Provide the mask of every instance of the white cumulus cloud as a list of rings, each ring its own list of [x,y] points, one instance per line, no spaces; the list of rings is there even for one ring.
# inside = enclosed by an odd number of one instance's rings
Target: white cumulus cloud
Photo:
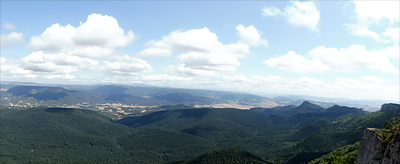
[[[252,25],[245,27],[242,25],[238,25],[236,28],[237,31],[240,38],[239,42],[247,45],[254,46],[262,45],[268,47],[268,45],[267,40],[261,38],[261,35],[259,31]]]
[[[372,70],[378,70],[384,72],[395,73],[399,73],[399,70],[394,67],[389,58],[398,58],[399,47],[389,47],[385,49],[379,50],[374,50],[368,51],[365,46],[355,44],[348,47],[339,49],[335,48],[328,48],[324,46],[320,46],[313,49],[308,52],[305,56],[296,54],[294,51],[289,51],[288,54],[274,58],[269,59],[263,62],[265,64],[273,68],[277,68],[291,72],[306,73],[320,73],[328,71],[342,71],[346,72],[358,68],[366,68]]]
[[[285,9],[284,9],[287,14],[288,18],[288,22],[291,24],[299,26],[305,26],[311,30],[315,31],[319,31],[317,26],[320,18],[320,14],[318,10],[313,1],[306,1],[302,2],[298,1],[291,1],[292,5],[290,6],[285,7]]]
[[[367,82],[374,83],[382,83],[386,81],[387,80],[374,76],[364,76],[362,77],[361,78],[361,79]]]
[[[87,57],[92,58],[96,57],[96,58],[112,56],[112,55],[114,52],[114,50],[109,48],[96,46],[86,46],[82,47],[80,46],[68,51],[62,51],[70,55],[82,57]]]
[[[354,79],[350,78],[337,78],[333,83],[326,86],[328,88],[327,93],[335,94],[341,97],[345,97],[349,95],[353,98],[362,99],[375,99],[378,97],[389,100],[399,100],[399,86],[388,86],[381,84],[382,80],[378,79],[375,77],[362,77],[361,80]]]
[[[6,60],[6,58],[0,57],[0,64],[5,64]]]
[[[391,38],[394,45],[399,45],[400,40],[399,38],[400,34],[399,30],[400,31],[399,27],[395,28],[389,27],[384,31],[386,32],[383,32],[383,36],[389,37]]]
[[[349,24],[344,24],[350,32],[354,35],[364,37],[370,37],[380,43],[390,43],[391,41],[385,38],[389,37],[392,39],[393,43],[398,45],[398,27],[391,27],[394,25],[398,25],[399,19],[399,8],[400,4],[399,1],[352,1],[355,7],[354,10],[355,14],[356,14],[354,18],[356,22]],[[374,25],[386,26],[386,30],[383,35],[379,35],[381,32],[376,29],[372,30],[370,27]],[[386,19],[390,22],[385,22]],[[397,31],[393,31],[397,29]]]
[[[171,49],[165,48],[152,47],[145,49],[138,53],[139,55],[144,56],[173,56]]]
[[[310,60],[301,55],[297,55],[294,51],[290,51],[285,55],[281,56],[264,61],[263,63],[268,65],[269,67],[276,68],[284,70],[291,72],[304,73],[320,73],[324,72],[329,71],[331,70],[330,66],[326,65],[319,60],[318,59],[314,59]]]
[[[28,47],[34,50],[51,51],[58,51],[64,48],[68,48],[73,46],[73,43],[72,38],[77,35],[76,34],[76,28],[70,25],[62,26],[60,24],[56,23],[47,28],[46,29],[41,35],[31,37],[31,41],[28,45]]]
[[[119,27],[118,21],[114,17],[106,15],[96,14],[92,14],[88,16],[88,17],[85,23],[80,24],[76,29],[77,34],[73,39],[74,43],[78,45],[85,46],[90,46],[113,47],[120,47],[125,46],[129,44],[134,41],[135,37],[134,33],[132,31],[128,31],[126,35],[123,29]]]
[[[85,22],[82,22],[76,27],[69,24],[64,26],[56,23],[45,29],[42,34],[32,37],[28,47],[34,51],[30,55],[26,56],[21,60],[20,64],[23,69],[37,73],[47,75],[42,77],[46,79],[59,78],[67,78],[76,77],[69,73],[77,74],[85,72],[101,72],[106,75],[120,75],[124,76],[135,75],[141,72],[147,72],[152,70],[152,67],[144,60],[134,58],[127,55],[121,57],[117,55],[116,47],[121,47],[129,45],[137,38],[132,31],[126,31],[119,26],[118,20],[111,16],[98,14],[90,14]],[[71,78],[74,80],[86,80],[81,78]],[[95,61],[93,58],[97,58]]]
[[[279,9],[275,7],[269,6],[271,7],[264,7],[262,11],[263,11],[263,15],[266,16],[274,16],[285,15],[285,13],[284,13]]]
[[[167,36],[163,36],[161,40],[154,40],[150,41],[145,45],[147,48],[138,53],[138,55],[145,56],[173,56],[173,51],[182,52],[177,58],[182,64],[165,68],[169,74],[173,75],[190,76],[198,75],[199,76],[209,76],[215,74],[213,71],[235,71],[240,64],[238,58],[246,57],[249,52],[249,46],[268,45],[266,40],[261,38],[260,32],[252,25],[246,27],[242,25],[238,25],[236,29],[240,38],[237,43],[223,44],[218,41],[218,36],[207,28],[193,29],[184,31],[180,30],[174,31]]]
[[[235,71],[236,67],[240,66],[240,63],[235,56],[227,54],[213,54],[205,53],[191,52],[189,53],[180,55],[178,58],[185,66],[194,69],[210,70],[219,71]]]
[[[4,48],[15,47],[24,42],[24,35],[22,33],[18,32],[12,32],[9,34],[2,34],[1,36],[1,40],[0,45],[1,43],[1,48]]]
[[[378,23],[381,19],[387,19],[391,21],[393,23],[397,21],[398,23],[399,19],[399,8],[400,2],[398,1],[352,1],[355,5],[355,11],[357,15],[357,19],[360,21],[374,22]]]
[[[365,46],[355,44],[350,46],[346,48],[339,49],[333,48],[327,48],[324,46],[320,46],[315,48],[308,52],[308,56],[312,57],[313,59],[317,59],[321,61],[325,64],[332,66],[341,71],[348,71],[357,68],[364,68],[386,72],[398,73],[400,71],[395,68],[388,58],[387,58],[385,53],[386,49],[379,51],[368,51]]]
[[[125,32],[119,25],[117,20],[112,16],[97,14],[92,14],[87,17],[86,22],[82,23],[77,27],[70,25],[62,26],[57,23],[50,26],[40,35],[31,37],[31,40],[28,47],[34,50],[48,52],[55,52],[62,51],[62,52],[74,55],[90,57],[98,57],[110,55],[115,47],[122,47],[131,43],[136,39],[135,34],[131,31]]]
[[[318,31],[318,23],[320,19],[320,13],[313,1],[291,1],[289,5],[284,8],[283,11],[275,7],[264,7],[263,10],[263,15],[266,16],[284,16],[287,20],[289,24],[297,26],[304,26],[313,31]]]
[[[152,71],[152,67],[144,60],[134,58],[127,55],[124,56],[119,58],[115,61],[109,62],[111,61],[104,61],[104,74],[109,75],[115,75],[132,76],[136,75],[141,72],[147,72]]]
[[[21,67],[20,67],[18,63],[12,60],[7,59],[3,57],[1,57],[1,63],[0,67],[1,77],[13,78],[17,78],[19,79],[22,77],[26,79],[31,79],[37,77],[37,74],[34,72],[30,70],[25,69]]]
[[[231,43],[232,44],[223,44],[218,41],[218,36],[207,28],[203,28],[199,29],[193,29],[185,31],[179,30],[175,31],[164,37],[159,41],[153,40],[145,44],[148,48],[138,53],[142,55],[159,56],[171,56],[170,52],[173,50],[176,50],[184,52],[188,52],[211,53],[216,52],[220,53],[229,54],[236,56],[244,57],[246,53],[249,53],[249,49],[248,45]],[[171,51],[165,51],[169,49]]]
[[[195,29],[184,31],[179,30],[173,32],[168,35],[163,37],[162,40],[158,41],[152,41],[148,43],[147,42],[147,46],[152,47],[171,49],[188,52],[188,51],[203,52],[207,52],[211,50],[219,47],[222,45],[218,40],[218,38],[216,34],[211,32],[208,28],[202,28],[200,29]]]
[[[36,72],[49,73],[69,73],[81,71],[86,71],[95,70],[96,66],[98,65],[98,61],[93,60],[88,58],[84,58],[76,56],[68,55],[61,53],[45,53],[42,51],[35,51],[30,54],[22,59],[22,68]]]

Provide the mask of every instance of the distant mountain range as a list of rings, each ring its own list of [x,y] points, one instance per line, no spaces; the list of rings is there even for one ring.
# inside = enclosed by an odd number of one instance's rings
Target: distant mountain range
[[[280,96],[271,98],[245,93],[218,91],[191,89],[167,88],[151,86],[143,84],[121,85],[48,85],[33,83],[7,82],[2,81],[0,92],[2,105],[19,104],[36,104],[39,106],[56,106],[61,107],[68,106],[72,106],[83,103],[92,105],[96,104],[113,103],[129,104],[147,106],[155,106],[184,104],[192,106],[215,107],[229,107],[247,109],[254,108],[263,108],[270,112],[276,112],[291,105],[300,105],[304,101],[316,104],[325,108],[331,107],[335,105],[350,106],[361,108],[367,111],[374,111],[379,109],[379,105],[386,102],[355,101],[344,100],[321,98],[308,96],[309,100],[298,96],[290,96],[284,97]]]
[[[39,106],[43,106],[65,104],[75,104],[87,102],[103,103],[105,102],[103,96],[101,95],[88,92],[84,92],[76,90],[68,90],[61,87],[39,86],[25,86],[19,85],[9,89],[6,91],[1,93],[2,105],[6,105],[9,103],[15,104],[19,103],[24,104],[36,104]]]
[[[335,105],[332,106],[326,109],[318,105],[312,103],[308,101],[304,101],[302,104],[296,107],[295,105],[280,106],[272,108],[251,108],[250,110],[266,113],[276,115],[292,115],[299,114],[320,115],[331,115],[339,116],[345,114],[351,113],[358,114],[364,114],[368,112],[360,108],[350,107]]]
[[[9,84],[5,84],[2,89],[1,95],[2,101],[2,105],[19,104],[26,106],[27,102],[31,107],[33,103],[37,106],[58,106],[60,107],[70,105],[70,106],[83,103],[91,105],[109,103],[114,103],[129,104],[145,106],[154,106],[169,105],[184,104],[193,106],[198,105],[229,104],[237,104],[243,106],[256,106],[262,104],[269,106],[276,106],[277,104],[267,98],[255,95],[241,93],[214,91],[166,88],[135,86],[106,85],[96,86],[66,86],[62,87],[54,86],[30,85],[19,85],[13,86]]]

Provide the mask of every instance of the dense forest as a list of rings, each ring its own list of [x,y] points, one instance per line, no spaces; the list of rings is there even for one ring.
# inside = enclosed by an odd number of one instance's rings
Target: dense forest
[[[188,160],[180,161],[169,163],[170,164],[226,164],[257,164],[269,164],[269,163],[255,156],[250,153],[243,150],[237,147],[231,147],[233,148],[223,149],[204,154],[192,160]]]
[[[307,163],[329,153],[336,156],[328,159],[339,159],[336,161],[346,161],[353,156],[364,129],[368,127],[384,128],[393,126],[400,118],[393,118],[391,122],[384,123],[397,115],[389,111],[379,111],[371,113],[367,113],[360,109],[334,105],[330,108],[324,108],[309,102],[304,102],[300,106],[287,108],[275,114],[269,114],[267,110],[249,110],[198,108],[186,108],[182,104],[165,110],[140,116],[126,117],[120,120],[114,120],[96,111],[78,109],[56,108],[43,108],[20,109],[0,108],[0,163],[166,163],[170,162],[183,163],[202,163],[212,160],[224,160],[241,163],[245,160],[249,163]]]
[[[310,164],[340,164],[344,163],[349,164],[355,164],[356,162],[356,158],[360,142],[351,145],[347,145],[343,147],[335,149],[335,150],[328,154],[314,160],[309,163]],[[384,129],[377,129],[378,131],[382,131],[383,133],[384,139],[384,143],[390,141],[393,137],[397,137],[393,136],[388,133],[384,133],[391,130],[393,130],[393,128],[397,126],[398,128],[400,125],[400,116],[397,116],[384,123]],[[399,129],[395,129],[395,130],[398,138],[400,135],[400,131]]]

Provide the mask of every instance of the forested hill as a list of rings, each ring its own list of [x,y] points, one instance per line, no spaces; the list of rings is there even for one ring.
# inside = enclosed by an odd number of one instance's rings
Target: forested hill
[[[206,154],[204,154],[192,160],[188,160],[169,163],[170,164],[271,164],[253,155],[252,154],[241,149],[236,147],[214,151]]]
[[[1,109],[0,122],[0,157],[4,160],[10,163],[69,163],[78,161],[82,163],[100,161],[107,161],[107,157],[114,156],[109,152],[118,151],[118,146],[114,140],[115,137],[126,135],[132,132],[131,128],[110,122],[108,118],[98,112],[85,110],[73,109],[45,108],[36,108],[34,109],[21,110],[7,109]]]
[[[359,141],[365,128],[370,127],[382,128],[383,123],[397,114],[392,111],[380,111],[371,113],[357,112],[358,109],[336,106],[327,109],[306,103],[318,110],[308,110],[289,115],[286,113],[273,115],[260,111],[229,109],[195,108],[186,108],[182,105],[166,110],[140,116],[129,117],[119,120],[114,120],[96,111],[67,108],[33,108],[24,110],[7,108],[0,108],[0,160],[9,163],[163,163],[186,160],[189,162],[197,157],[208,159],[224,157],[231,158],[230,154],[238,153],[243,155],[243,160],[271,163],[306,163],[330,152],[336,148]],[[228,149],[236,146],[239,149]]]
[[[384,129],[379,129],[369,128],[365,130],[362,139],[362,146],[359,141],[354,144],[343,146],[345,147],[338,148],[328,154],[314,160],[308,164],[333,163],[346,163],[350,164],[361,163],[381,163],[383,164],[398,163],[400,158],[399,148],[400,134],[400,116],[397,116],[384,123]],[[397,109],[391,110],[392,112],[400,109],[396,103]],[[383,107],[391,104],[387,104],[382,107],[383,111],[388,111]]]
[[[234,146],[238,146],[255,155],[274,163],[305,163],[331,151],[335,148],[359,141],[363,132],[366,127],[382,127],[383,123],[395,115],[393,113],[380,111],[369,114],[361,109],[341,106],[336,105],[330,108],[326,109],[312,103],[306,102],[299,108],[294,108],[289,110],[300,110],[301,112],[293,112],[290,114],[285,112],[273,115],[267,113],[263,113],[262,110],[251,111],[232,109],[185,109],[155,112],[150,114],[138,117],[127,117],[116,122],[136,128],[158,127],[181,132],[201,137],[214,142],[221,148],[228,148]],[[286,156],[289,154],[295,154],[292,156]],[[307,109],[312,106],[311,110]]]
[[[149,128],[138,130],[119,124],[111,122],[110,119],[99,113],[94,111],[76,109],[54,108],[35,108],[33,109],[20,110],[10,109],[0,109],[0,161],[7,163],[87,163],[160,163],[185,159],[195,157],[219,148],[214,143],[198,137],[184,133],[171,131],[158,128]]]

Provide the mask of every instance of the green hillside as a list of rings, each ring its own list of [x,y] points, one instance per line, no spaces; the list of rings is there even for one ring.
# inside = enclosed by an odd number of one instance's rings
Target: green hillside
[[[171,164],[267,164],[269,163],[253,155],[252,154],[241,149],[236,147],[225,149],[215,151],[205,154],[202,155],[192,160],[181,161],[170,163]]]
[[[199,137],[180,132],[176,132],[153,127],[151,128],[147,128],[131,134],[118,138],[117,140],[122,149],[123,149],[134,157],[133,159],[138,163],[160,163],[168,161],[175,161],[183,159],[189,159],[219,148],[212,142]]]
[[[356,143],[351,145],[347,145],[340,148],[335,149],[335,150],[328,154],[314,160],[309,163],[310,164],[356,164],[356,160],[357,152],[359,146],[359,142]]]
[[[356,142],[355,144],[351,144],[334,150],[328,154],[321,157],[313,160],[308,164],[340,164],[344,163],[349,164],[355,164],[358,150],[360,142]],[[394,136],[390,135],[392,134],[386,132],[394,129],[393,128],[400,125],[400,116],[397,116],[392,118],[384,123],[384,128],[386,129],[381,129],[382,133],[386,137],[385,141],[390,141]],[[396,130],[396,134],[400,134],[400,133],[397,128]],[[385,134],[390,134],[386,136],[385,135]]]
[[[0,154],[3,159],[11,163],[23,163],[25,160],[33,163],[48,163],[52,161],[59,163],[79,162],[83,163],[107,161],[111,158],[116,157],[112,152],[119,151],[117,143],[113,138],[128,134],[133,131],[130,128],[110,122],[108,118],[96,112],[92,111],[72,109],[44,108],[34,108],[36,109],[18,110],[1,109],[0,146]]]
[[[212,142],[195,136],[180,132],[176,132],[157,128],[147,128],[140,130],[136,130],[126,126],[112,122],[106,117],[98,112],[86,110],[59,108],[35,108],[26,110],[4,109],[0,109],[0,160],[9,163],[136,163],[140,164],[145,163],[161,163],[193,158],[200,155],[219,148]]]
[[[322,107],[318,105],[311,103],[308,101],[304,101],[302,104],[297,107],[286,112],[286,113],[290,114],[299,113],[305,113],[322,112],[326,110]]]
[[[301,109],[308,109],[308,113],[299,113],[291,115],[271,115],[254,111],[231,109],[185,109],[157,112],[142,116],[136,117],[128,117],[116,122],[136,128],[158,127],[181,132],[197,136],[214,142],[221,148],[228,148],[234,146],[238,146],[251,153],[265,160],[275,163],[306,163],[312,160],[330,152],[336,148],[359,141],[365,127],[381,127],[384,122],[394,116],[393,113],[385,112],[376,112],[369,114],[358,109],[337,106],[327,109],[311,104],[306,103]]]
[[[274,115],[250,110],[195,108],[183,105],[171,106],[165,106],[166,110],[139,116],[129,117],[114,121],[99,112],[88,110],[61,108],[35,108],[22,110],[12,109],[0,109],[0,161],[10,163],[163,163],[193,159],[208,152],[214,152],[201,158],[209,159],[226,158],[233,160],[230,155],[243,152],[238,150],[232,151],[227,148],[237,147],[257,157],[244,153],[245,160],[254,160],[258,162],[281,163],[307,163],[314,159],[327,154],[337,148],[359,141],[365,127],[373,127],[382,128],[385,121],[396,115],[392,112],[385,112],[381,111],[367,114],[358,109],[336,106],[328,109],[320,108],[314,104],[307,104],[319,110],[312,110],[307,113],[298,113],[290,115]],[[392,123],[384,124],[389,127]],[[230,150],[225,153],[223,149]]]

